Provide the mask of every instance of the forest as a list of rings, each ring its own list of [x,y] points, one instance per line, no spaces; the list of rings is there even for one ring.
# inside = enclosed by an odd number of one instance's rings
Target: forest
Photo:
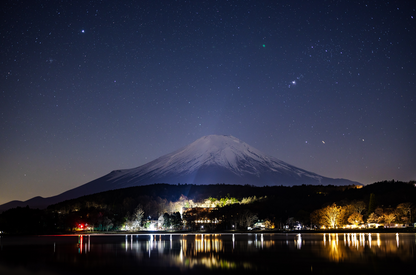
[[[48,206],[46,209],[31,209],[27,207],[19,207],[7,210],[0,214],[0,232],[7,234],[39,234],[81,232],[116,232],[121,231],[136,232],[146,230],[210,230],[214,231],[255,229],[282,230],[305,229],[303,230],[354,228],[377,226],[389,227],[394,226],[407,227],[415,222],[416,196],[416,182],[403,182],[391,180],[371,184],[364,186],[319,186],[305,185],[288,187],[282,186],[270,186],[258,187],[247,185],[231,185],[227,184],[205,185],[177,184],[178,185],[158,184],[118,189],[90,195]]]

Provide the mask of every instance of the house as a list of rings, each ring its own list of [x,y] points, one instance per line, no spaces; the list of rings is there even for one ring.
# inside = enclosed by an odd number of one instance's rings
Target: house
[[[183,213],[183,219],[186,223],[186,227],[190,227],[193,229],[198,229],[203,228],[204,225],[208,225],[217,224],[221,222],[216,216],[215,218],[212,211],[216,208],[193,207],[195,208],[190,208],[186,209]]]

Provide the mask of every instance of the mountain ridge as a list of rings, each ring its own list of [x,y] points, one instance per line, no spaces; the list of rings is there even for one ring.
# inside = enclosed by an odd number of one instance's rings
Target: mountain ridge
[[[75,188],[69,190],[58,195],[46,198],[36,197],[24,202],[14,201],[0,205],[0,211],[17,206],[26,206],[43,208],[51,204],[78,197],[91,194],[115,189],[159,183],[175,184],[179,183],[198,184],[215,184],[220,183],[261,186],[272,185],[292,186],[305,184],[310,185],[360,185],[360,183],[344,179],[335,179],[322,176],[297,167],[264,153],[242,141],[232,136],[209,135],[200,138],[190,144],[138,167],[129,169],[113,170],[108,174]]]

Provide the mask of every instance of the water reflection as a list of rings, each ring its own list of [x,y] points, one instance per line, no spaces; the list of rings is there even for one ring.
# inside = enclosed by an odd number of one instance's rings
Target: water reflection
[[[301,249],[302,245],[302,239],[301,234],[297,234],[297,239],[295,241],[297,249]]]
[[[413,253],[413,247],[401,245],[399,233],[392,236],[387,234],[382,242],[380,234],[348,233],[339,234],[335,233],[322,234],[321,244],[310,236],[319,236],[319,234],[299,234],[285,235],[273,234],[168,234],[126,235],[123,247],[127,253],[134,254],[139,261],[155,257],[178,267],[189,269],[199,266],[203,266],[207,268],[226,269],[242,268],[247,269],[254,269],[258,267],[257,263],[248,259],[241,260],[231,256],[236,253],[257,253],[265,249],[269,250],[278,248],[283,245],[301,251],[305,249],[309,251],[311,246],[319,248],[316,254],[333,262],[358,261],[364,253],[370,252],[378,257],[387,257],[394,254],[401,258],[410,258]],[[78,243],[78,253],[82,254],[90,251],[91,236],[79,236]]]
[[[414,247],[408,243],[405,244],[400,242],[400,234],[397,232],[393,238],[393,234],[384,234],[384,240],[382,241],[379,233],[376,233],[375,239],[371,233],[363,234],[365,233],[347,233],[342,236],[338,236],[338,234],[323,234],[323,243],[325,248],[322,254],[326,254],[327,258],[332,261],[338,262],[347,260],[351,260],[355,261],[364,254],[368,254],[377,255],[377,257],[384,258],[391,256],[397,257],[403,260],[414,258]],[[342,242],[339,240],[342,238]]]
[[[150,234],[148,235],[125,235],[125,240],[123,244],[123,250],[136,256],[138,260],[144,260],[145,254],[147,258],[157,257],[169,262],[175,266],[184,267],[188,269],[197,266],[203,266],[207,268],[228,269],[232,269],[240,267],[247,269],[255,268],[253,264],[249,262],[239,260],[225,259],[222,255],[231,254],[237,249],[243,251],[248,249],[255,251],[265,247],[269,247],[275,242],[271,240],[264,241],[264,234],[255,234],[254,239],[248,238],[247,246],[240,240],[246,237],[239,234],[182,234],[178,235],[172,234]],[[83,238],[80,235],[79,242],[79,246],[82,247]],[[79,249],[79,253],[84,252]]]
[[[86,253],[90,251],[91,240],[90,239],[90,235],[80,235],[78,237],[77,249],[79,255],[80,254]],[[56,243],[54,241],[54,253],[56,248]],[[84,236],[85,236],[86,239],[84,243]]]
[[[262,272],[273,273],[288,267],[297,269],[298,273],[319,273],[319,269],[329,271],[328,264],[333,264],[333,271],[340,267],[354,269],[354,265],[361,265],[360,268],[367,267],[369,262],[374,263],[370,266],[382,270],[398,263],[413,267],[415,262],[416,234],[341,233],[311,234],[269,234],[261,232],[244,234],[233,233],[227,234],[145,234],[54,236],[47,237],[9,238],[0,238],[0,272],[5,259],[26,262],[43,260],[53,254],[48,261],[58,263],[66,268],[74,266],[77,273],[82,266],[87,268],[83,274],[87,274],[100,266],[102,274],[108,274],[122,263],[123,271],[142,270],[162,270],[175,268],[174,274],[189,271],[199,273],[202,269],[217,274],[221,269],[225,274],[230,270],[238,272],[245,271],[249,274]]]

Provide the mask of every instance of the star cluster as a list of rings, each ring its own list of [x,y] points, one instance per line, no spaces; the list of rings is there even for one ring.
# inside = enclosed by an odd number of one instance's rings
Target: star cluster
[[[0,103],[0,204],[15,199],[28,199],[36,195],[51,196],[83,184],[115,169],[136,167],[188,144],[202,136],[210,134],[230,134],[271,155],[304,169],[329,177],[346,178],[364,183],[393,179],[409,181],[416,178],[416,92],[415,88],[416,6],[412,1],[224,1],[9,1],[3,4],[1,24]]]

